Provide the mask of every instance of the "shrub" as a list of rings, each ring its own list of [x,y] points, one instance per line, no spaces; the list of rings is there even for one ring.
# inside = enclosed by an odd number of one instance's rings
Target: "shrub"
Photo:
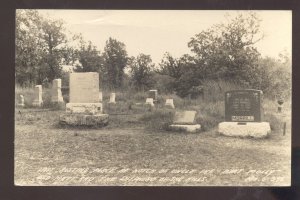
[[[264,121],[266,121],[270,123],[271,130],[277,132],[281,131],[283,127],[284,121],[277,116],[273,114],[269,113],[266,113],[264,116]]]

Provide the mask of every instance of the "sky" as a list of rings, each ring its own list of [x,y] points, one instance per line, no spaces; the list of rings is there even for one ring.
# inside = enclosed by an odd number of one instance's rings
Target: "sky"
[[[169,52],[173,57],[179,57],[186,53],[191,54],[191,52],[187,45],[191,38],[196,34],[211,27],[212,25],[224,22],[226,13],[234,17],[238,13],[248,12],[246,11],[229,11],[175,10],[39,10],[40,13],[51,18],[64,20],[67,30],[73,33],[81,33],[86,41],[91,41],[99,50],[103,52],[106,40],[110,37],[114,38],[124,43],[129,56],[136,56],[140,53],[151,55],[153,62],[157,64],[161,61],[165,52]],[[279,53],[285,51],[290,55],[292,54],[292,11],[255,11],[262,20],[260,29],[264,34],[264,39],[260,41],[255,45],[259,51],[264,56],[277,57]]]

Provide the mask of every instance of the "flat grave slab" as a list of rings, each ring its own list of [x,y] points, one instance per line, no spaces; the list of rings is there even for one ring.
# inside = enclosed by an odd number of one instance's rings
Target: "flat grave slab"
[[[195,117],[197,112],[195,111],[178,111],[176,112],[175,113],[174,119],[173,123],[176,124],[185,124],[190,125],[195,123]]]

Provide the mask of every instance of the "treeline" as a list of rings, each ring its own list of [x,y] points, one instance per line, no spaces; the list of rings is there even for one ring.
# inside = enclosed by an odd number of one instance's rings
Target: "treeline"
[[[85,41],[81,35],[74,35],[68,39],[63,21],[45,18],[36,11],[32,10],[17,10],[16,21],[16,83],[23,86],[34,84],[40,84],[51,81],[55,78],[60,78],[66,76],[61,65],[76,65],[75,71],[82,72],[99,72],[102,86],[109,89],[125,89],[146,90],[154,87],[165,93],[175,93],[182,97],[186,96],[202,88],[207,81],[214,81],[218,83],[224,81],[232,82],[246,88],[260,89],[272,96],[289,96],[291,91],[291,62],[288,53],[281,54],[278,59],[267,57],[262,57],[255,47],[256,43],[263,39],[263,35],[260,31],[260,20],[255,13],[241,14],[234,18],[228,18],[228,22],[215,25],[193,36],[187,45],[191,50],[191,54],[186,54],[178,58],[173,57],[170,53],[166,52],[158,66],[153,63],[150,55],[140,54],[136,57],[130,57],[127,52],[125,44],[113,38],[108,38],[102,52],[97,49],[90,41]]]

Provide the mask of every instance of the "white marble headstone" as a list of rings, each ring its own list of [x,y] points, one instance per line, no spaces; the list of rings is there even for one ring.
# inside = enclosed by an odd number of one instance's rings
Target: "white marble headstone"
[[[42,97],[42,85],[36,85],[35,88],[34,93],[34,97],[33,106],[42,106],[43,102]]]
[[[103,109],[102,103],[99,102],[99,74],[96,72],[85,72],[83,73],[70,73],[70,103],[66,104],[66,112],[75,114],[77,113],[93,115],[97,114],[102,113]]]
[[[166,100],[165,106],[172,107],[170,108],[175,108],[173,99],[166,99]]]
[[[116,95],[116,93],[112,93],[111,92],[110,97],[109,103],[116,103],[115,99]]]
[[[51,94],[52,92],[51,101],[54,102],[58,102],[56,103],[63,102],[64,102],[61,90],[61,79],[54,79],[52,82],[52,87]]]
[[[99,74],[96,72],[86,72],[84,73],[70,73],[70,103],[98,103],[99,101]]]
[[[147,104],[153,106],[154,106],[154,103],[153,98],[147,98],[145,104]]]
[[[18,105],[22,107],[26,106],[25,105],[24,96],[22,95],[20,95],[20,100]]]

